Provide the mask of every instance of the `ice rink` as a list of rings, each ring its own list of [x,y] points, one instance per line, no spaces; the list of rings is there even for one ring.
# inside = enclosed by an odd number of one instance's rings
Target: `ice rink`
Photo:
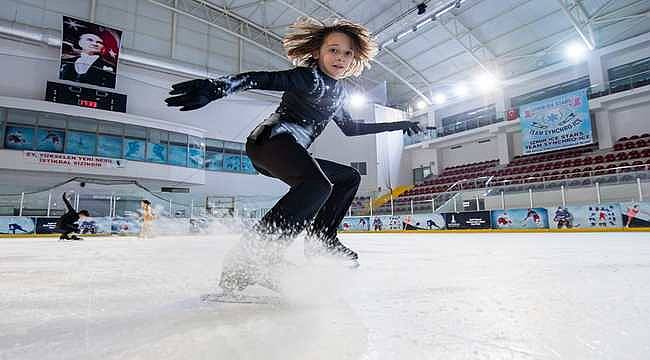
[[[299,241],[287,256],[299,266],[283,280],[287,289],[282,304],[228,304],[200,301],[200,295],[214,291],[224,249],[234,242],[237,236],[222,234],[186,237],[162,237],[146,240],[125,237],[91,238],[85,241],[59,242],[54,238],[0,239],[0,359],[399,359],[650,359],[650,233],[556,234],[343,234],[342,241],[360,253],[361,267],[356,270],[343,270],[327,265],[305,265]],[[265,290],[251,289],[251,293],[264,294]]]

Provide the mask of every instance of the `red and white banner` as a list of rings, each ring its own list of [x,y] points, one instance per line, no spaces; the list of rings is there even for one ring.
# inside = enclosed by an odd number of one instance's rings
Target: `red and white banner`
[[[44,152],[26,150],[24,153],[24,158],[28,161],[35,162],[44,165],[59,166],[73,168],[95,169],[104,168],[121,168],[125,166],[126,160],[82,155],[67,154]]]

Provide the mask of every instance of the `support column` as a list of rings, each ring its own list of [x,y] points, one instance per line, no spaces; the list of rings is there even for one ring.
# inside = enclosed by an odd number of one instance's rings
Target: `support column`
[[[505,119],[505,112],[511,108],[510,96],[508,96],[507,90],[503,88],[499,88],[494,94],[495,107],[497,118],[501,118]]]
[[[497,147],[499,163],[503,165],[510,163],[511,157],[509,143],[508,139],[508,135],[504,128],[501,128],[499,133],[496,134]]]
[[[607,68],[604,66],[601,55],[594,51],[589,53],[588,62],[588,68],[592,92],[599,92],[605,90],[608,86],[609,81]]]
[[[599,111],[595,112],[595,118],[594,122],[596,129],[596,133],[599,149],[611,149],[613,146],[615,141],[613,131],[610,111],[606,108],[602,107]]]

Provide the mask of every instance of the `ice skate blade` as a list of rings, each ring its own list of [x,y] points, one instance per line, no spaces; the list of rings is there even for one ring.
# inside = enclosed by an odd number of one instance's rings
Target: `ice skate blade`
[[[251,304],[274,305],[279,305],[285,303],[279,296],[269,296],[251,295],[239,293],[227,292],[218,292],[216,293],[209,293],[201,296],[201,300],[205,302],[231,303],[236,304]]]

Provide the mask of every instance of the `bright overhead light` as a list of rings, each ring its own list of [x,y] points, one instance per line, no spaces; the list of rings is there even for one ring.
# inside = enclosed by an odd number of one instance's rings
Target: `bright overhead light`
[[[442,93],[439,93],[435,95],[433,99],[435,104],[437,105],[441,105],[447,101],[447,99],[446,95]]]
[[[419,100],[416,104],[416,108],[419,110],[422,110],[426,108],[427,107],[427,103],[423,100]]]
[[[572,42],[566,46],[566,55],[569,60],[573,63],[578,63],[582,61],[586,58],[588,52],[588,48],[583,44],[579,42]]]
[[[355,108],[359,108],[364,107],[367,101],[366,96],[360,93],[355,93],[350,96],[350,100],[349,101],[351,106]]]
[[[498,79],[493,75],[489,73],[485,72],[478,76],[476,80],[476,84],[478,88],[481,92],[486,93],[494,91],[498,87],[499,83]]]
[[[464,97],[468,95],[469,91],[469,89],[464,83],[460,83],[455,86],[453,90],[454,95],[458,97]]]

